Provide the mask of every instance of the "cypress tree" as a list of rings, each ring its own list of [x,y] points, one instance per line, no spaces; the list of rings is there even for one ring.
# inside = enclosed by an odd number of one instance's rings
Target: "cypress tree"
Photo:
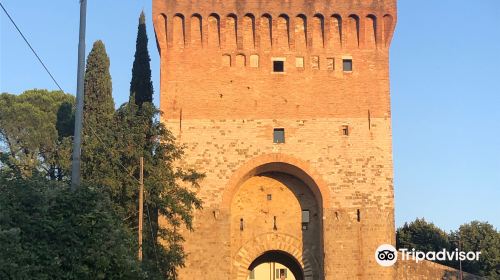
[[[132,70],[132,77],[130,89],[130,95],[134,96],[135,104],[142,108],[142,104],[146,102],[152,102],[153,98],[153,87],[151,79],[150,58],[148,50],[148,41],[144,11],[141,13],[139,20],[135,57]]]
[[[94,130],[102,124],[107,123],[112,117],[114,113],[114,103],[112,95],[112,85],[111,76],[109,71],[110,61],[103,42],[99,40],[94,43],[91,51],[88,56],[85,75],[84,88],[85,99],[84,97],[84,134],[89,135],[88,126],[92,126]]]
[[[87,183],[99,183],[108,179],[113,174],[113,170],[109,163],[111,155],[109,150],[113,145],[113,132],[112,130],[114,118],[114,103],[112,95],[112,85],[111,76],[109,71],[110,61],[103,42],[99,40],[94,43],[91,52],[88,54],[84,85],[84,112],[82,158],[82,178]]]

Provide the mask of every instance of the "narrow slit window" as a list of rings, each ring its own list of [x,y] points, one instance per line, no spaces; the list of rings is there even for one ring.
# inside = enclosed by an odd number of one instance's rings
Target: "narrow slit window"
[[[349,134],[349,126],[347,125],[343,125],[342,128],[342,133],[344,136],[348,136]]]
[[[352,72],[353,70],[353,64],[352,59],[343,59],[343,71],[346,72]]]
[[[276,143],[285,143],[285,133],[284,128],[276,128],[274,129],[273,138],[273,142]]]
[[[309,210],[302,210],[302,228],[303,230],[307,230],[309,225],[310,219],[310,214]]]

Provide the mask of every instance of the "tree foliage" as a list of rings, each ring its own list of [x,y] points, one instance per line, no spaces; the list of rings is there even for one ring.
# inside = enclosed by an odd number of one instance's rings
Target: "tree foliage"
[[[450,249],[450,244],[447,233],[436,226],[432,223],[425,221],[425,219],[417,219],[414,222],[406,223],[401,228],[397,229],[397,248],[403,248],[414,249],[421,251],[438,251],[444,249]]]
[[[131,96],[134,96],[135,104],[141,107],[144,102],[152,102],[153,98],[153,85],[151,79],[150,57],[148,50],[148,40],[146,28],[146,24],[144,12],[142,12],[139,19],[138,32],[136,42],[136,48],[135,57],[132,70],[132,78],[130,86],[130,92]]]
[[[450,239],[456,241],[453,243],[454,248],[458,248],[459,244],[462,251],[482,252],[478,262],[462,262],[462,266],[465,271],[471,272],[480,276],[485,276],[489,279],[500,279],[500,234],[490,223],[475,221],[461,225],[457,231],[453,231],[450,235]],[[453,266],[458,267],[459,263],[454,263]]]
[[[480,260],[476,262],[466,261],[462,262],[462,267],[464,271],[477,275],[488,277],[488,279],[498,279],[500,275],[500,234],[490,223],[475,221],[461,225],[458,230],[447,233],[433,224],[428,222],[423,219],[417,219],[410,223],[405,223],[403,227],[398,228],[396,234],[396,240],[397,248],[404,248],[427,252],[432,251],[436,252],[445,249],[451,251],[458,250],[467,252],[471,251],[476,252],[481,251]],[[459,269],[460,263],[457,261],[445,261],[440,263]]]
[[[182,147],[178,146],[174,138],[159,120],[159,112],[152,103],[152,87],[145,91],[141,85],[148,84],[152,86],[150,79],[149,58],[147,51],[147,37],[137,41],[146,40],[143,50],[137,52],[131,84],[138,85],[139,91],[150,96],[137,105],[134,92],[130,97],[130,101],[119,108],[111,118],[100,110],[92,110],[85,112],[91,121],[88,129],[84,129],[83,162],[83,178],[85,183],[102,186],[110,195],[114,209],[126,222],[130,229],[136,229],[138,220],[138,188],[139,158],[144,157],[145,198],[144,255],[142,266],[149,279],[175,278],[177,267],[182,265],[185,257],[182,247],[183,237],[177,232],[178,227],[185,226],[191,230],[192,213],[194,209],[201,207],[201,202],[196,196],[195,191],[198,186],[198,180],[204,176],[192,170],[184,170],[175,165],[183,156]],[[101,94],[108,94],[104,91],[94,91],[86,88],[86,95],[94,96],[94,100],[102,100]],[[139,25],[144,25],[144,17],[142,13]],[[165,224],[159,224],[161,214],[164,218]],[[95,74],[94,79],[107,80]],[[101,129],[90,129],[93,123]],[[100,75],[107,75],[105,71],[100,71]],[[146,28],[139,26],[141,38],[141,28]]]
[[[176,229],[183,225],[192,230],[192,217],[194,209],[201,208],[201,202],[196,196],[195,192],[203,175],[191,169],[186,170],[175,165],[183,158],[183,150],[176,142],[172,134],[159,120],[159,111],[150,103],[144,103],[140,114],[137,113],[139,109],[132,101],[120,108],[117,115],[117,120],[121,125],[123,135],[120,150],[126,151],[134,150],[136,154],[128,153],[131,171],[137,164],[137,160],[140,156],[144,157],[145,199],[146,218],[148,222],[145,233],[146,239],[144,251],[145,255],[144,263],[148,270],[161,275],[166,274],[168,279],[174,279],[176,272],[176,267],[183,265],[185,256],[181,246],[183,239]],[[164,224],[159,224],[160,214],[164,219]],[[135,206],[129,210],[136,211]],[[133,172],[137,175],[138,169]]]
[[[112,94],[112,85],[111,76],[109,71],[110,61],[103,42],[99,40],[94,42],[93,47],[88,56],[85,74],[84,91],[84,130],[86,131],[91,127],[94,129],[98,129],[101,125],[105,125],[107,120],[111,119],[115,109]]]
[[[112,92],[112,83],[111,76],[109,71],[110,61],[103,42],[99,40],[94,43],[91,51],[88,55],[85,76],[85,86],[83,119],[82,163],[82,179],[88,183],[92,183],[96,181],[100,181],[99,177],[105,176],[113,171],[106,156],[108,147],[112,144],[113,138],[112,123],[115,110]]]
[[[3,155],[2,164],[6,167],[15,167],[20,174],[25,177],[36,175],[53,179],[61,180],[67,175],[64,171],[68,168],[70,163],[71,143],[70,135],[72,135],[73,126],[72,122],[74,114],[72,108],[74,97],[59,91],[52,91],[33,89],[18,95],[4,93],[0,95],[0,144],[0,150]]]
[[[183,238],[179,233],[179,226],[192,230],[193,210],[201,208],[202,202],[195,194],[203,175],[193,170],[180,168],[179,163],[183,157],[183,147],[179,146],[170,132],[160,121],[160,112],[152,103],[153,91],[144,14],[141,13],[129,102],[114,110],[109,62],[103,42],[97,41],[88,57],[85,78],[85,94],[82,157],[82,177],[84,185],[97,187],[83,187],[75,193],[69,193],[65,184],[44,179],[60,176],[69,170],[74,100],[45,100],[47,94],[17,102],[18,97],[5,94],[0,97],[0,106],[14,108],[0,113],[0,133],[7,152],[0,154],[0,177],[4,185],[0,185],[0,240],[3,251],[16,256],[8,261],[6,253],[0,255],[0,278],[13,279],[33,278],[42,279],[142,279],[176,279],[176,268],[183,265],[185,256],[182,246]],[[140,265],[135,261],[137,246],[139,160],[142,156],[144,160],[145,189],[143,261]],[[51,166],[61,167],[52,177]],[[31,170],[36,170],[41,176],[32,176]],[[45,173],[39,172],[47,166]]]
[[[202,175],[193,170],[185,170],[176,166],[176,162],[182,159],[183,154],[182,147],[178,146],[173,136],[159,120],[159,111],[150,103],[144,103],[139,115],[139,110],[132,98],[130,102],[123,105],[117,110],[114,120],[113,137],[102,142],[107,144],[106,149],[93,150],[94,158],[106,159],[107,171],[102,173],[101,165],[103,160],[85,162],[89,167],[84,177],[89,179],[88,183],[102,186],[110,195],[115,210],[128,224],[130,229],[136,228],[138,219],[138,184],[139,162],[140,156],[144,158],[145,211],[144,240],[144,256],[143,267],[150,279],[164,279],[166,274],[168,279],[173,279],[176,274],[176,268],[182,265],[185,257],[182,247],[183,238],[176,230],[183,225],[192,230],[192,214],[194,209],[201,207],[201,202],[196,196],[195,192]],[[164,217],[164,223],[160,225],[160,215]]]
[[[108,196],[98,188],[83,187],[75,192],[70,192],[68,184],[32,178],[7,180],[0,177],[0,249],[0,279],[145,279],[135,255],[136,246],[130,230],[123,225],[121,218],[112,211],[112,203]]]

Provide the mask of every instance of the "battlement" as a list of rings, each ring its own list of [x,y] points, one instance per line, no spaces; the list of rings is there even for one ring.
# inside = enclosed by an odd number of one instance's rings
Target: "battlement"
[[[307,52],[324,50],[361,49],[386,50],[390,44],[396,21],[396,0],[311,0],[265,1],[252,1],[160,0],[153,0],[153,15],[159,50],[177,50],[196,49],[219,50],[228,52],[235,51],[254,51]]]

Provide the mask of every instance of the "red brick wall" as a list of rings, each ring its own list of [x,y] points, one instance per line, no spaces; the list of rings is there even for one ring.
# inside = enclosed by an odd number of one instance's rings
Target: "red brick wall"
[[[245,267],[264,250],[283,250],[294,256],[303,265],[307,279],[390,279],[396,271],[379,268],[374,259],[375,249],[382,243],[394,243],[394,217],[388,49],[396,21],[396,1],[367,0],[355,1],[176,1],[154,0],[153,16],[161,60],[161,108],[164,112],[163,120],[180,142],[186,145],[186,159],[181,164],[207,173],[199,193],[205,204],[195,217],[195,232],[186,234],[186,249],[189,254],[185,268],[181,270],[180,279],[246,279]],[[305,182],[314,194],[320,209],[318,232],[325,254],[306,251],[301,244],[311,244],[306,237],[294,231],[267,231],[235,238],[230,232],[238,218],[230,206],[241,186],[253,182],[263,166],[270,166],[276,172],[286,173]],[[285,128],[286,144],[273,144],[273,128]],[[285,57],[285,74],[272,73],[272,60]],[[353,72],[343,72],[342,61],[345,57],[353,60]],[[304,57],[304,68],[296,68],[296,57]],[[258,67],[251,63],[250,56],[259,56]],[[349,135],[343,135],[343,125],[349,125]],[[250,228],[259,228],[260,224],[252,224]],[[277,205],[279,210],[287,205]]]

